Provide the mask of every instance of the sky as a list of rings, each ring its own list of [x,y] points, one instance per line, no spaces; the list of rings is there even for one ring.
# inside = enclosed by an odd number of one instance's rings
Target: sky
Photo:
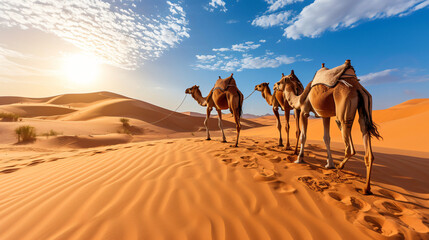
[[[350,59],[361,83],[372,95],[374,109],[384,109],[413,98],[429,98],[429,0],[209,0],[113,0],[107,1],[97,0],[65,1],[43,0],[0,0],[0,96],[44,97],[67,93],[110,91],[170,109],[175,109],[185,96],[185,89],[198,84],[205,97],[220,75],[223,79],[233,73],[239,88],[246,97],[254,90],[254,86],[263,82],[269,82],[271,87],[280,79],[282,73],[289,74],[292,68],[304,86],[310,81],[323,62],[330,68],[343,64],[346,59]],[[245,113],[260,114],[272,113],[272,109],[262,98],[260,93],[255,93],[245,101],[243,109]],[[204,113],[205,109],[188,97],[178,111],[192,111]]]

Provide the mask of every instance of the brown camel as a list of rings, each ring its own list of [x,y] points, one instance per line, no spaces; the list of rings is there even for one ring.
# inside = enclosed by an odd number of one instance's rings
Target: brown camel
[[[207,106],[207,111],[206,118],[204,122],[206,129],[207,136],[207,140],[211,140],[209,131],[207,123],[210,117],[211,112],[214,107],[218,113],[218,125],[222,132],[222,142],[226,142],[222,122],[222,114],[221,110],[229,109],[233,115],[236,125],[237,136],[235,146],[236,147],[238,146],[239,136],[241,125],[240,120],[242,113],[243,98],[243,94],[239,90],[236,85],[235,80],[232,73],[231,76],[227,78],[223,79],[219,76],[219,78],[216,83],[215,86],[206,97],[202,97],[201,92],[199,89],[199,86],[194,86],[190,88],[186,89],[185,93],[191,94],[194,99],[202,106]]]
[[[289,125],[290,111],[292,108],[288,103],[284,97],[283,91],[275,90],[273,95],[272,95],[269,87],[269,83],[262,83],[255,86],[255,90],[260,91],[262,95],[262,97],[266,100],[269,105],[273,107],[273,111],[277,121],[277,128],[279,132],[279,142],[278,146],[283,146],[282,136],[281,131],[281,125],[280,118],[278,110],[279,106],[283,110],[285,111],[285,128],[287,136],[286,150],[290,150],[289,131],[290,127]],[[294,154],[298,154],[298,141],[300,133],[299,122],[300,110],[294,109],[296,124],[296,136],[297,142],[296,142]],[[302,85],[298,80],[297,84],[299,87],[297,90],[297,94],[302,93],[303,89]]]
[[[371,137],[381,138],[376,126],[372,120],[372,98],[368,91],[361,85],[348,59],[343,66],[343,71],[338,74],[338,81],[331,87],[321,84],[312,85],[313,81],[309,83],[302,94],[298,96],[295,92],[295,86],[292,80],[297,77],[292,73],[287,76],[283,76],[281,80],[276,84],[276,88],[283,89],[285,97],[291,106],[301,110],[301,122],[302,129],[301,136],[301,150],[295,163],[302,163],[304,156],[304,147],[306,140],[308,118],[310,111],[323,118],[324,132],[324,140],[327,151],[327,163],[326,168],[334,168],[334,164],[332,158],[330,150],[330,137],[329,133],[330,123],[330,118],[335,116],[338,125],[341,131],[345,145],[345,157],[338,167],[339,169],[343,168],[345,164],[355,153],[351,135],[351,130],[357,110],[359,114],[359,122],[363,138],[365,153],[364,158],[367,172],[366,179],[366,186],[364,190],[364,194],[372,194],[370,190],[370,177],[374,158],[371,145]],[[323,64],[322,68],[327,70]]]

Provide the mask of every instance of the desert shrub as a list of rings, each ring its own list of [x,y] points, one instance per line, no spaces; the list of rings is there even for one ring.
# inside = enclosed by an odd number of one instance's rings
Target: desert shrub
[[[122,123],[123,127],[130,127],[129,120],[130,119],[124,118],[120,118],[120,122]]]
[[[36,139],[36,131],[34,127],[27,125],[23,125],[25,126],[21,126],[15,129],[15,133],[17,134],[18,142],[21,142],[32,141]]]
[[[2,121],[11,121],[15,122],[19,120],[20,116],[14,113],[9,113],[1,112],[0,115],[0,119],[1,117]]]
[[[48,138],[50,136],[55,136],[63,134],[61,133],[56,131],[51,129],[51,130],[47,132],[42,134],[42,136],[46,136]]]

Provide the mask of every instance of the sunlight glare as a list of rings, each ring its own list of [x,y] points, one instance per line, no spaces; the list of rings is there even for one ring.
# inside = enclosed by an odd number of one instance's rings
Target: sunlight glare
[[[74,84],[87,85],[93,82],[96,78],[98,74],[99,70],[99,64],[97,60],[94,56],[83,54],[75,54],[73,55],[65,56],[63,68],[63,72],[69,81]]]

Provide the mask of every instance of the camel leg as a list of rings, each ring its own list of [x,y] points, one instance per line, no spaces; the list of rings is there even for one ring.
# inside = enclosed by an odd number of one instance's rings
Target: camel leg
[[[290,127],[289,123],[290,115],[290,109],[285,109],[285,127],[287,140],[285,149],[287,150],[291,150],[289,136],[289,131]]]
[[[364,190],[364,194],[367,195],[371,195],[372,193],[370,189],[370,179],[374,158],[372,150],[370,133],[369,132],[364,120],[363,112],[359,109],[359,122],[361,130],[363,136],[363,140],[365,153],[364,160],[366,167],[367,172],[366,179],[366,185]]]
[[[294,155],[297,155],[298,153],[299,138],[300,134],[300,129],[299,125],[300,117],[300,112],[302,111],[295,109],[294,108],[294,113],[296,125],[296,143],[294,153]]]
[[[341,123],[341,130],[343,139],[345,146],[345,155],[343,161],[338,165],[338,169],[343,169],[347,161],[355,154],[354,147],[352,144],[351,135],[352,123],[351,125],[349,120],[348,123],[342,122]]]
[[[218,114],[218,125],[222,133],[222,140],[223,138],[222,142],[225,143],[227,142],[225,136],[222,123],[222,114],[221,110],[217,110]]]
[[[206,132],[207,136],[206,140],[211,140],[208,126],[208,120],[209,120],[212,109],[211,107],[207,107],[206,118],[204,122],[204,124],[206,128]]]
[[[235,110],[233,113],[236,125],[236,129],[237,133],[236,142],[234,147],[238,147],[239,135],[240,134],[241,126],[239,112]]]
[[[281,125],[280,116],[278,110],[278,108],[273,108],[274,115],[276,116],[277,124],[277,128],[279,132],[279,141],[278,146],[283,146],[282,140]]]
[[[327,154],[327,163],[324,167],[330,169],[335,168],[331,154],[330,147],[330,117],[325,117],[327,118],[323,118],[324,134],[324,142],[326,146]]]
[[[302,129],[300,137],[301,144],[300,151],[298,157],[298,159],[294,162],[297,163],[303,163],[304,161],[304,148],[306,140],[307,127],[308,121],[308,116],[301,112],[300,122],[302,127]]]

